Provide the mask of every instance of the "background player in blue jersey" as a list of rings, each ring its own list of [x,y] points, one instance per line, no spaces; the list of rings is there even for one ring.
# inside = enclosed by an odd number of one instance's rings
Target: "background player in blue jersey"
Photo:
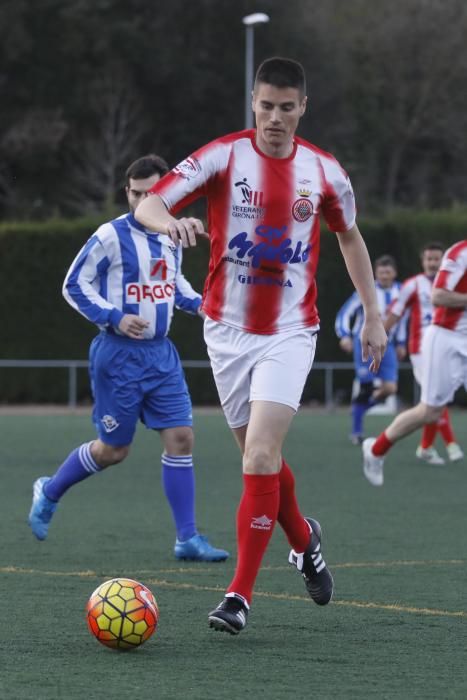
[[[126,191],[130,212],[101,226],[82,248],[70,267],[63,286],[64,297],[75,309],[100,328],[100,333],[92,342],[90,350],[90,376],[94,399],[93,420],[99,437],[74,449],[52,477],[41,477],[35,481],[29,523],[36,537],[41,540],[46,538],[50,521],[60,499],[70,487],[109,466],[126,459],[139,419],[149,428],[160,431],[164,450],[162,456],[162,477],[164,489],[173,514],[177,535],[174,551],[176,558],[205,561],[220,561],[228,558],[228,552],[213,547],[206,538],[198,533],[195,525],[192,412],[191,402],[177,350],[167,336],[174,306],[192,314],[199,313],[201,299],[181,273],[182,249],[175,246],[168,237],[146,230],[133,216],[137,204],[168,169],[164,159],[150,154],[130,164],[126,174]]]
[[[372,373],[369,368],[370,363],[362,360],[360,336],[364,316],[362,303],[356,291],[340,309],[336,318],[335,329],[340,341],[340,346],[346,353],[353,353],[355,369],[356,386],[351,405],[352,426],[350,438],[354,445],[363,442],[363,424],[365,414],[371,407],[397,392],[398,370],[398,361],[406,357],[406,344],[407,338],[406,319],[402,319],[389,335],[386,351],[377,373]],[[380,313],[383,319],[391,302],[397,298],[400,288],[400,283],[396,281],[397,269],[394,258],[388,254],[378,258],[374,264],[375,284]]]

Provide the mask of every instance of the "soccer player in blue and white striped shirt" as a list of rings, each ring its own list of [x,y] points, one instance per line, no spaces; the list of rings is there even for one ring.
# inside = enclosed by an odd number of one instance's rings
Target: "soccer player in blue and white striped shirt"
[[[164,449],[162,456],[162,480],[175,522],[177,534],[174,553],[177,558],[204,561],[220,561],[228,558],[228,552],[213,547],[206,538],[198,533],[195,522],[194,491],[192,405],[177,350],[167,336],[175,306],[191,314],[199,314],[201,298],[182,274],[182,248],[174,245],[169,238],[145,229],[133,216],[136,207],[150,189],[169,169],[164,160],[155,154],[136,160],[128,167],[126,191],[130,212],[99,227],[76,256],[65,278],[63,294],[70,305],[100,329],[90,347],[90,374],[94,400],[93,419],[98,435],[96,439],[74,449],[52,477],[41,477],[35,481],[29,521],[34,534],[41,540],[46,538],[50,521],[60,499],[70,487],[109,466],[120,462],[127,457],[139,419],[149,428],[159,431]]]
[[[361,300],[356,291],[347,300],[338,312],[335,323],[335,331],[340,340],[340,346],[344,352],[353,353],[357,391],[352,398],[351,414],[352,418],[352,427],[350,439],[353,444],[360,444],[363,440],[363,425],[365,413],[374,405],[385,400],[388,396],[396,394],[398,385],[398,361],[403,359],[406,354],[407,330],[407,320],[404,316],[389,334],[387,348],[378,370],[374,375],[370,370],[370,362],[362,360],[362,351],[360,335],[364,320],[364,314]],[[396,279],[397,271],[396,262],[391,255],[383,255],[374,262],[375,283],[377,300],[380,313],[383,320],[390,305],[399,296],[400,284]],[[380,383],[375,387],[375,380]]]

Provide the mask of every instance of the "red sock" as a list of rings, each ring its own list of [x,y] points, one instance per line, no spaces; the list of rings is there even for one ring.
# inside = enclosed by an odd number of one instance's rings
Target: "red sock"
[[[375,456],[382,456],[386,454],[386,453],[391,447],[393,443],[388,439],[384,430],[378,437],[375,442],[372,448],[372,451]]]
[[[243,596],[250,603],[253,591],[253,587],[266,549],[272,534],[278,513],[280,496],[279,485],[279,474],[256,475],[244,474],[244,489],[237,512],[237,536],[238,554],[236,570],[232,581],[226,592],[235,592]]]
[[[446,406],[437,424],[438,431],[439,431],[446,445],[454,442],[456,442],[456,438],[453,432],[451,424],[450,417]]]
[[[280,494],[280,500],[279,511],[277,520],[283,529],[291,546],[296,552],[300,553],[304,552],[309,543],[310,537],[310,529],[299,509],[295,493],[295,481],[294,476],[290,468],[286,462],[282,459],[282,468],[279,474]]]
[[[424,449],[430,448],[433,445],[438,427],[438,423],[431,423],[425,425],[422,432],[421,447]]]

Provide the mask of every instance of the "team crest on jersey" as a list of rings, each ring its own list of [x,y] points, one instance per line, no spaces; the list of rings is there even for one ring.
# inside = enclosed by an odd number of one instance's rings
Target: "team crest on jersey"
[[[292,207],[292,214],[295,220],[301,223],[307,221],[314,213],[314,208],[312,202],[306,198],[310,195],[308,193],[305,197],[303,196],[296,200]]]
[[[191,156],[180,163],[173,169],[173,172],[187,180],[193,179],[200,173],[202,169],[200,163],[195,157]]]
[[[167,277],[167,264],[164,258],[158,259],[154,259],[154,258],[150,260],[150,271],[149,276],[150,280],[159,280],[166,281]]]

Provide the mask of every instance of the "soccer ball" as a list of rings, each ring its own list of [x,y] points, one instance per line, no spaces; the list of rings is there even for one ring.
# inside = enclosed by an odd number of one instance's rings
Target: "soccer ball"
[[[86,607],[87,615],[87,622],[89,629],[99,642],[106,646],[123,650],[131,649],[140,646],[155,632],[158,622],[159,612],[156,600],[151,591],[141,583],[131,579],[123,578],[115,578],[102,583],[91,595]]]

